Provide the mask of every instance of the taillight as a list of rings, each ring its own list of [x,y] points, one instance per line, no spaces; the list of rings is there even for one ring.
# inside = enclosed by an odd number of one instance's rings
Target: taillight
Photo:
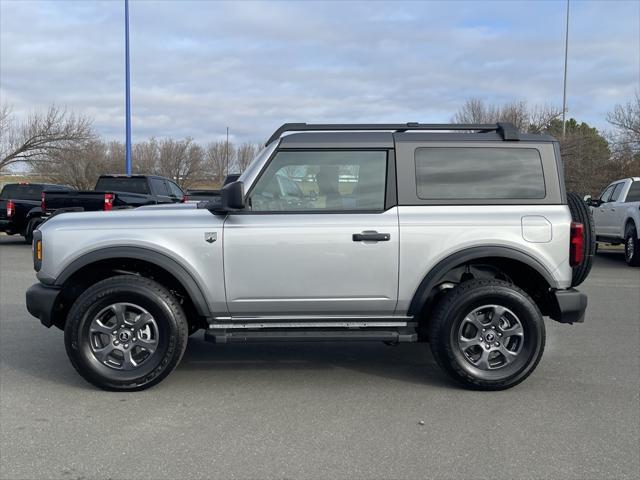
[[[570,230],[570,265],[573,266],[579,265],[583,261],[584,255],[584,226],[582,223],[572,222]]]
[[[182,198],[181,203],[186,203],[188,200],[189,199],[187,194],[184,194]]]
[[[113,208],[114,194],[110,193],[105,193],[104,196],[104,206],[103,210],[106,211],[111,211]]]
[[[14,204],[13,200],[8,200],[7,204],[6,205],[6,215],[8,218],[12,218],[15,213],[15,202]]]
[[[46,211],[46,196],[45,192],[42,192],[41,195],[41,211],[43,215]]]

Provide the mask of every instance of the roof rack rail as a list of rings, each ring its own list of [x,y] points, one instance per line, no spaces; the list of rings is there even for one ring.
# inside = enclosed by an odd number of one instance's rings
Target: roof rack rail
[[[295,131],[297,132],[316,131],[387,131],[404,132],[409,130],[432,131],[463,131],[476,130],[480,132],[490,132],[494,131],[500,134],[504,141],[516,141],[520,139],[520,131],[511,123],[503,122],[484,124],[423,124],[416,122],[408,122],[403,124],[318,124],[296,123],[286,123],[277,129],[269,139],[266,144],[267,145],[280,138],[283,133]]]

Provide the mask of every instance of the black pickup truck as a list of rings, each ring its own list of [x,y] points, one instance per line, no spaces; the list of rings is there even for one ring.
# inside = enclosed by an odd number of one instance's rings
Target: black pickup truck
[[[123,209],[155,204],[185,202],[185,194],[174,182],[164,177],[143,175],[104,175],[99,177],[94,190],[66,192],[56,191],[46,191],[42,198],[42,205],[46,216],[62,211],[91,211]]]
[[[186,191],[186,195],[189,201],[204,201],[211,200],[215,198],[219,198],[221,195],[221,189],[190,189]],[[223,187],[228,184],[237,181],[241,174],[237,173],[227,175],[223,183]]]
[[[26,243],[31,243],[32,239],[32,233],[42,221],[42,211],[41,207],[42,193],[45,190],[53,192],[69,192],[73,191],[70,187],[52,184],[32,183],[14,183],[5,185],[0,193],[0,232],[4,232],[10,235],[20,234],[24,237]]]

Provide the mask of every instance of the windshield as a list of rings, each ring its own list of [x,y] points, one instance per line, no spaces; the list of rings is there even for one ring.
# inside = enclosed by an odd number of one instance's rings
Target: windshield
[[[141,194],[149,194],[149,190],[148,183],[146,178],[132,177],[100,177],[95,188],[96,191],[106,191],[125,192]]]

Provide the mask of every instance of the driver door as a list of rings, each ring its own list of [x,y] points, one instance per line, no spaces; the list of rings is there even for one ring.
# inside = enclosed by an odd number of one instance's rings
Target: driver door
[[[397,299],[399,241],[397,208],[389,203],[389,182],[395,182],[395,178],[388,178],[389,167],[388,151],[360,151],[284,150],[276,153],[247,194],[247,209],[228,215],[224,225],[224,263],[227,304],[231,317],[292,317],[301,319],[334,316],[384,316],[393,314]]]

